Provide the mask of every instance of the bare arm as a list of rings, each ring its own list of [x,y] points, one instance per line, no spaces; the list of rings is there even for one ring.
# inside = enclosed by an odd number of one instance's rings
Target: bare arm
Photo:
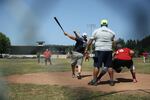
[[[75,39],[77,38],[65,32],[63,33],[68,37],[73,40],[77,40]]]
[[[132,50],[130,50],[130,55],[133,56],[134,55],[134,51]]]
[[[114,40],[115,36],[113,36],[112,41],[112,47],[116,48],[114,47],[116,47],[116,42],[115,38]]]
[[[93,39],[90,39],[87,44],[87,46],[85,50],[86,52],[88,50],[91,45],[93,41]]]
[[[112,48],[116,48],[116,41],[112,41]]]

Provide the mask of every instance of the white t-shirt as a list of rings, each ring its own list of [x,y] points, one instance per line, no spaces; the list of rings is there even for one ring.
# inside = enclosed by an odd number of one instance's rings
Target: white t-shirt
[[[95,50],[98,51],[112,51],[112,43],[114,39],[115,35],[115,33],[111,30],[108,28],[104,26],[100,28],[95,30],[92,34],[92,35],[91,39],[95,40]]]

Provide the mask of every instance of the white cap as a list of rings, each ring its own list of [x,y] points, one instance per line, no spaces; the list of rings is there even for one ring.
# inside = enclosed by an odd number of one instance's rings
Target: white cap
[[[87,36],[87,33],[83,33],[82,36]]]

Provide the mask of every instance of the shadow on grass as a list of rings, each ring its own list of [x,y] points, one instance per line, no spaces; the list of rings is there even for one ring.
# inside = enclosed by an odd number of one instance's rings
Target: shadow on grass
[[[117,91],[111,92],[108,93],[99,91],[97,92],[91,91],[85,88],[81,87],[72,87],[64,86],[52,85],[54,86],[47,85],[43,85],[25,84],[10,84],[9,87],[11,95],[9,95],[9,98],[11,98],[11,100],[121,100],[138,100],[149,100],[150,89],[146,89],[130,90]],[[140,96],[139,93],[139,91],[145,93],[149,95],[144,95]],[[135,92],[137,91],[138,94],[132,95],[131,95],[127,93]]]
[[[141,89],[138,90],[149,94],[150,94],[150,91],[149,93],[150,89],[145,90]]]
[[[92,99],[96,100],[94,99],[98,100],[96,99],[99,98],[115,95],[113,94],[124,93],[129,92],[140,91],[149,95],[148,96],[149,98],[150,91],[149,93],[150,89],[142,90],[144,89],[138,89],[136,90],[129,90],[117,91],[106,93],[102,93],[98,95],[85,98],[83,99],[88,100],[94,100]],[[122,98],[124,98],[124,96],[126,97],[124,94],[123,96],[122,94],[123,97]],[[140,98],[138,97],[134,96],[136,97],[134,98]],[[120,99],[121,97],[121,96],[120,94]],[[128,95],[129,97],[131,96],[129,95]],[[141,96],[141,98],[142,98],[142,97]]]

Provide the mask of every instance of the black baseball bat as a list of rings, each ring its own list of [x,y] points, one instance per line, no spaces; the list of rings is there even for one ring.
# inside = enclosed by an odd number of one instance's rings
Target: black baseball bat
[[[55,20],[63,32],[65,32],[61,25],[56,17],[54,17]]]

